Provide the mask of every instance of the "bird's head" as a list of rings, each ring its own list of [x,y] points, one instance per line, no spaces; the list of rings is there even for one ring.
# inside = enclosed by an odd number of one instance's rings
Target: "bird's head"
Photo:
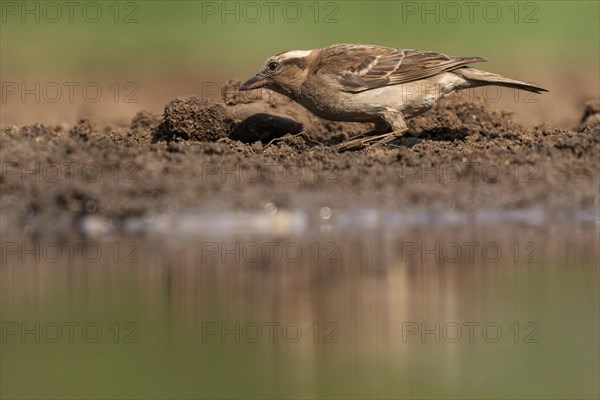
[[[298,93],[302,85],[308,74],[308,68],[313,58],[314,50],[295,50],[278,54],[268,59],[260,71],[255,75],[242,84],[239,90],[250,90],[264,87],[289,96],[293,96]]]

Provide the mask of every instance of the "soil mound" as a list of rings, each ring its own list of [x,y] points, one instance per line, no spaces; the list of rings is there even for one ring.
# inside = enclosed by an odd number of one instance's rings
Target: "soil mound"
[[[260,210],[269,202],[282,208],[319,207],[326,201],[332,208],[356,205],[399,208],[424,207],[437,210],[518,208],[537,206],[552,210],[589,208],[598,202],[597,187],[600,177],[600,103],[596,101],[586,104],[580,127],[573,132],[542,126],[527,130],[512,122],[509,114],[490,112],[482,101],[466,102],[451,96],[423,115],[409,121],[410,132],[389,145],[377,145],[359,151],[340,153],[334,144],[372,128],[367,124],[340,123],[322,120],[287,98],[268,91],[238,92],[239,82],[232,81],[225,87],[223,103],[192,97],[175,99],[167,104],[162,116],[145,111],[138,112],[128,128],[98,127],[91,120],[81,119],[70,129],[59,126],[34,125],[4,129],[0,134],[0,154],[2,161],[0,176],[0,214],[20,224],[29,221],[77,221],[81,215],[97,215],[114,220],[117,225],[127,216],[160,213],[171,213],[206,207]]]

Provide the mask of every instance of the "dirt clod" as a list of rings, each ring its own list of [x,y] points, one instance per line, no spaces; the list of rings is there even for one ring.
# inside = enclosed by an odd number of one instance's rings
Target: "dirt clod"
[[[581,131],[587,128],[596,129],[600,129],[600,99],[596,99],[598,100],[593,100],[586,103],[584,112],[579,125],[578,130]]]
[[[194,96],[187,98],[180,98],[173,100],[166,105],[161,123],[156,133],[155,140],[160,141],[194,140],[195,141],[214,141],[228,136],[232,129],[233,125],[233,119],[223,104],[207,99],[202,99]]]

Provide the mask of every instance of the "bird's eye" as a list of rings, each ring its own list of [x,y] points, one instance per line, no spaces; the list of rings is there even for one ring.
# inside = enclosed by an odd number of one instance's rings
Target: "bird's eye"
[[[272,71],[276,70],[279,66],[279,63],[275,62],[271,62],[268,64],[268,68]]]

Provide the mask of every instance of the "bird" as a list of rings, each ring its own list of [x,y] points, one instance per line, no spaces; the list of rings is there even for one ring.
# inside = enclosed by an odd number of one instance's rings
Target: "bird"
[[[266,88],[287,96],[316,115],[327,120],[353,122],[371,122],[375,124],[373,130],[349,139],[338,146],[341,150],[356,149],[375,143],[388,143],[401,136],[408,130],[406,120],[423,113],[432,108],[437,101],[457,90],[489,85],[496,85],[539,93],[548,91],[541,87],[470,67],[469,64],[488,61],[481,57],[456,57],[430,51],[394,48],[364,44],[335,44],[319,49],[285,51],[268,58],[260,70],[239,87],[240,91]]]

